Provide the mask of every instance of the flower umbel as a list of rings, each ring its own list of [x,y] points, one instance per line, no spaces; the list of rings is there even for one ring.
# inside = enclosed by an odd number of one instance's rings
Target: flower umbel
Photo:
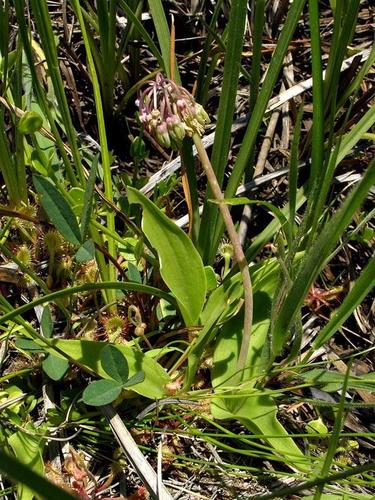
[[[168,79],[164,77],[159,73],[153,81],[148,82],[145,89],[139,91],[138,98],[138,102],[140,113],[140,118],[146,129],[159,143],[161,146],[178,150],[181,146],[185,136],[193,136],[193,134],[203,135],[205,125],[210,122],[208,115],[200,104],[196,103],[193,97],[187,90]]]

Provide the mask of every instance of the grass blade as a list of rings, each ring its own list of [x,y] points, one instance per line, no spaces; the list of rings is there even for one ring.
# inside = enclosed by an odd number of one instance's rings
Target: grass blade
[[[270,64],[268,68],[267,74],[245,133],[241,147],[236,161],[224,196],[231,199],[235,194],[236,190],[240,183],[244,172],[252,156],[258,134],[268,102],[275,85],[292,37],[298,23],[303,8],[305,4],[305,0],[295,0],[291,5]],[[210,232],[210,237],[211,243],[207,251],[206,261],[209,263],[213,261],[220,238],[224,229],[223,223],[219,218],[214,227]]]
[[[311,247],[303,262],[290,291],[281,308],[272,330],[273,354],[276,356],[280,351],[287,336],[287,332],[294,317],[301,305],[311,285],[314,281],[328,257],[331,250],[351,220],[356,210],[360,207],[367,195],[369,190],[375,182],[375,159],[368,168],[359,184],[352,191],[341,207],[326,225],[319,236]]]
[[[314,204],[314,197],[319,191],[323,175],[324,139],[324,102],[323,89],[322,68],[320,42],[319,11],[318,0],[309,0],[310,27],[311,35],[312,64],[313,92],[313,114],[312,137],[311,168],[310,180],[309,184],[311,189],[312,204]]]
[[[248,2],[243,0],[235,0],[232,3],[228,29],[228,40],[226,48],[222,89],[218,112],[218,117],[215,134],[215,139],[211,156],[211,161],[220,188],[223,181],[225,168],[228,158],[231,135],[231,130],[235,108],[235,101],[237,93],[238,81],[241,64],[241,59],[244,37],[244,31],[246,19]],[[218,214],[217,208],[205,202],[202,218],[202,223],[199,238],[199,243],[203,253],[203,258],[207,263],[211,244],[211,233],[205,229],[217,220]],[[211,189],[207,187],[205,198],[206,201],[213,197]]]
[[[336,415],[331,437],[329,443],[328,449],[326,453],[324,462],[321,470],[319,474],[320,477],[324,477],[328,475],[336,452],[339,444],[340,434],[344,422],[345,410],[344,411],[346,397],[346,393],[348,386],[349,377],[350,373],[351,362],[350,362],[347,369],[342,389],[341,390],[341,395],[339,404]],[[323,483],[318,484],[313,500],[320,500],[325,485],[324,481]]]
[[[123,9],[127,17],[132,23],[135,29],[146,43],[158,62],[162,71],[167,72],[165,65],[165,62],[159,50],[149,34],[137,17],[124,0],[119,0],[120,7]]]
[[[253,110],[259,93],[259,89],[261,68],[262,43],[263,41],[262,37],[264,28],[265,14],[265,0],[258,0],[255,4],[255,11],[254,16],[253,31],[252,35],[253,39],[252,48],[252,58],[250,88],[250,110]]]
[[[296,206],[297,190],[298,168],[299,146],[303,113],[303,103],[299,109],[294,129],[293,142],[292,140],[289,168],[289,182],[288,186],[289,208],[289,233],[292,238],[294,233],[295,220]]]
[[[92,81],[99,134],[101,150],[102,168],[103,167],[105,196],[113,203],[113,191],[111,173],[110,167],[111,167],[106,131],[102,101],[97,75],[85,26],[80,5],[77,0],[72,0],[79,21],[86,50],[89,68]],[[115,232],[115,215],[112,210],[107,210],[107,226],[110,231]],[[117,247],[116,242],[113,238],[108,238],[108,250],[110,255],[114,258],[116,258]],[[110,262],[108,265],[108,279],[113,282],[116,278],[117,274],[115,266]],[[111,289],[108,294],[108,299],[111,303],[115,301],[115,293]]]
[[[167,20],[165,15],[163,6],[161,0],[149,0],[149,6],[151,14],[155,27],[164,63],[164,67],[168,78],[174,80],[177,84],[181,84],[181,80],[179,74],[177,62],[175,60],[174,69],[174,75],[171,75],[170,55],[171,51],[170,37],[170,33]]]
[[[90,172],[88,180],[86,186],[84,196],[84,202],[82,214],[81,219],[81,241],[84,242],[88,233],[91,214],[92,208],[92,202],[95,185],[96,176],[98,161],[98,156],[96,156],[93,161]]]
[[[65,92],[64,85],[59,68],[55,39],[51,24],[51,21],[46,0],[31,0],[32,8],[36,21],[47,63],[49,75],[51,78],[65,129],[70,144],[75,165],[81,185],[85,186],[85,180],[79,151],[76,139],[76,133],[74,129]]]
[[[197,81],[196,100],[204,106],[206,102],[207,96],[207,89],[209,84],[212,77],[212,72],[209,76],[210,71],[210,67],[208,61],[210,53],[210,46],[214,39],[213,34],[219,15],[221,11],[223,0],[218,0],[216,3],[212,18],[209,27],[202,51],[198,72]],[[215,60],[215,54],[211,57]],[[211,78],[207,77],[211,76]]]
[[[362,271],[354,286],[350,291],[338,309],[335,311],[328,324],[322,329],[314,340],[312,344],[311,350],[316,350],[324,344],[336,333],[353,311],[365,298],[371,291],[375,285],[374,281],[375,271],[375,257],[372,257],[366,267]]]
[[[18,482],[26,485],[42,498],[53,498],[56,500],[76,500],[77,497],[72,495],[67,492],[33,471],[28,467],[10,455],[0,452],[0,469],[9,477]]]
[[[44,91],[38,78],[36,71],[36,65],[33,56],[31,43],[29,35],[29,31],[25,21],[25,6],[23,0],[14,0],[15,7],[18,26],[18,31],[21,38],[28,65],[28,69],[31,73],[33,86],[37,101],[40,106],[50,125],[53,136],[59,149],[60,154],[63,160],[64,164],[70,183],[74,186],[79,185],[70,161],[66,152],[65,147],[51,111]]]

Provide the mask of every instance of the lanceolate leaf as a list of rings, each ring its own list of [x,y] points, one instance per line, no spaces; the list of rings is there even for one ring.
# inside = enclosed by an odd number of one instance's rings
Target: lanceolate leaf
[[[40,176],[33,176],[33,182],[38,193],[42,195],[41,201],[42,205],[51,221],[62,235],[71,243],[75,245],[80,245],[81,241],[81,235],[77,220],[71,208],[61,194],[49,180]]]
[[[229,408],[233,401],[226,399],[214,398],[211,406],[211,410],[214,418],[223,419],[237,419],[247,428],[255,434],[261,434],[268,443],[274,448],[276,456],[279,456],[294,467],[305,471],[309,470],[311,466],[309,459],[304,455],[284,428],[277,419],[277,407],[270,396],[260,391],[254,391],[254,394],[235,401],[237,409],[233,410]]]
[[[143,218],[142,227],[145,234],[158,253],[160,264],[160,272],[163,279],[177,299],[182,315],[187,326],[196,325],[203,306],[206,293],[206,280],[204,268],[200,255],[187,235],[172,221],[165,215],[146,197],[135,189],[128,187],[128,197],[130,203],[140,203],[143,208]]]

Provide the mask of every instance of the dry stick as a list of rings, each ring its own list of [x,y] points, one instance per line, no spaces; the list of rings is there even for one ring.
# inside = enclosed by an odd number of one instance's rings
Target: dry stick
[[[225,199],[219,185],[215,174],[201,139],[198,134],[193,134],[193,140],[195,145],[203,168],[205,172],[212,191],[215,198],[219,203],[219,208],[222,216],[231,242],[233,246],[234,256],[240,270],[242,278],[244,290],[244,331],[239,356],[237,362],[237,372],[242,376],[246,363],[250,340],[253,315],[253,302],[252,285],[247,261],[239,239],[228,207],[225,203]]]
[[[162,500],[172,500],[172,497],[167,490],[162,482],[158,479],[157,475],[138,447],[132,436],[126,427],[118,414],[111,405],[105,405],[100,408],[102,412],[108,421],[112,432],[117,440],[129,461],[132,465],[150,493],[151,498]]]

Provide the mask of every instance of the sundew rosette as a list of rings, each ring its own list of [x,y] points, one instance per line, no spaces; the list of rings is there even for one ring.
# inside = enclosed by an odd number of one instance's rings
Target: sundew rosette
[[[140,119],[147,131],[164,147],[178,150],[181,146],[185,136],[192,136],[197,133],[200,137],[204,134],[205,125],[210,122],[208,115],[200,104],[196,103],[193,97],[188,91],[171,80],[164,77],[160,73],[156,75],[155,80],[149,81],[144,88],[139,91],[138,96],[138,104],[140,112]]]

